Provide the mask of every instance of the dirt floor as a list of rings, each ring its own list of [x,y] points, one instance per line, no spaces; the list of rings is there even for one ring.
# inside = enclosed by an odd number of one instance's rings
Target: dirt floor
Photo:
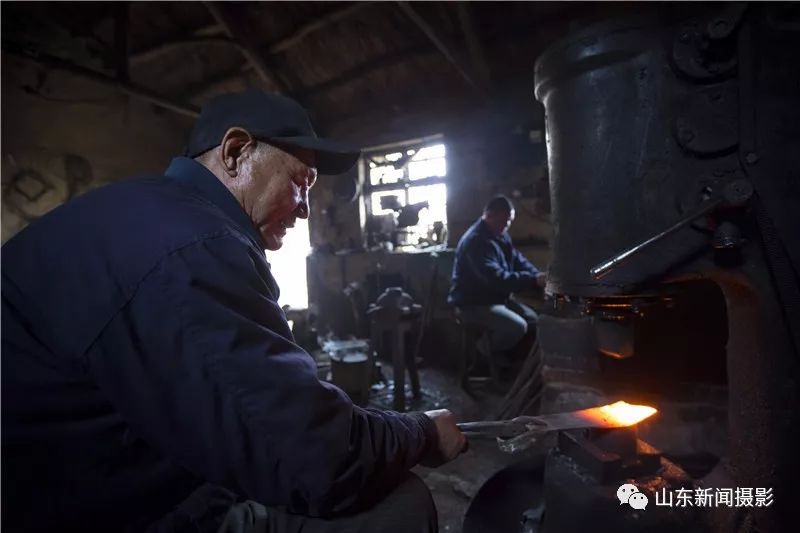
[[[462,522],[471,500],[483,483],[502,468],[519,459],[500,452],[493,441],[472,440],[468,451],[453,462],[435,469],[418,466],[413,471],[425,481],[431,491],[439,513],[439,527],[441,532],[457,533],[462,531]],[[453,374],[425,367],[419,371],[423,396],[421,400],[410,404],[412,410],[426,410],[444,408],[451,410],[459,421],[485,420],[494,417],[502,399],[502,389],[498,391],[476,390],[475,397],[471,397],[462,390]],[[373,397],[371,404],[381,407],[390,407],[391,395],[386,391]],[[390,375],[390,369],[385,369],[386,374]]]

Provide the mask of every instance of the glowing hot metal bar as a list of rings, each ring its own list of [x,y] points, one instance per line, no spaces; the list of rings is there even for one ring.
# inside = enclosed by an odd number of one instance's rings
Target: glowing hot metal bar
[[[511,420],[488,422],[473,422],[457,424],[467,436],[488,436],[495,437],[501,450],[510,453],[524,450],[543,435],[552,431],[587,428],[597,428],[606,429],[626,427],[637,424],[656,413],[657,409],[648,406],[628,404],[622,400],[612,404],[570,412],[535,416],[522,416]]]
[[[637,424],[656,413],[657,409],[649,406],[639,405],[633,405],[623,401],[619,401],[612,404],[607,405],[575,412],[576,415],[585,416],[590,420],[597,420],[605,425],[599,427],[625,427]]]

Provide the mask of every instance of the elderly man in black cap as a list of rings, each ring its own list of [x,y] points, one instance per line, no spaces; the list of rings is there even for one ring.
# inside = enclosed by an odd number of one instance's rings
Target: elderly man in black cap
[[[434,465],[454,459],[466,446],[448,410],[406,414],[358,408],[338,388],[318,380],[313,359],[296,345],[278,301],[278,291],[263,250],[277,250],[296,219],[308,217],[308,194],[318,175],[342,173],[355,163],[359,152],[316,137],[302,107],[287,98],[254,90],[215,98],[203,110],[190,139],[186,156],[175,159],[163,175],[116,183],[85,194],[36,221],[2,248],[2,382],[3,526],[9,531],[101,530],[106,531],[435,531],[436,516],[428,490],[408,470],[419,462]]]

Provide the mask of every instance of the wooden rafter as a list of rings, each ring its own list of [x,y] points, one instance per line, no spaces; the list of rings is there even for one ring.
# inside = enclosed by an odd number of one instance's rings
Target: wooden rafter
[[[227,37],[223,37],[218,34],[224,31],[220,24],[216,23],[195,30],[192,37],[188,37],[168,40],[134,52],[131,57],[132,62],[139,63],[153,60],[164,54],[184,48],[205,44],[211,44],[229,46],[240,48],[239,43]],[[372,4],[372,2],[355,2],[333,10],[298,28],[289,35],[266,47],[266,53],[273,54],[283,52],[300,43],[303,39],[335,22],[345,19],[360,10]]]
[[[440,52],[433,49],[427,44],[419,44],[382,54],[366,60],[349,69],[339,73],[326,80],[317,83],[291,92],[291,96],[298,99],[307,99],[324,92],[333,90],[369,75],[374,72],[400,64],[413,59]],[[530,35],[529,27],[521,26],[511,31],[501,33],[491,33],[485,36],[487,46],[498,41],[513,41]],[[249,63],[241,68],[235,68],[217,77],[213,83],[220,84],[244,76],[249,68]],[[202,86],[198,86],[189,101],[204,91]]]
[[[132,54],[131,57],[131,62],[135,64],[148,62],[172,51],[179,51],[187,47],[191,47],[199,45],[215,45],[235,48],[244,54],[244,49],[241,44],[228,37],[222,36],[196,36],[179,39],[166,41]]]
[[[484,92],[468,72],[468,70],[454,55],[431,25],[426,21],[405,1],[397,1],[396,3],[401,9],[419,28],[429,39],[445,58],[455,67],[458,72],[467,83],[480,94]]]
[[[131,96],[148,102],[159,107],[173,111],[177,113],[196,118],[199,114],[199,109],[193,106],[172,100],[146,88],[119,79],[69,62],[46,54],[31,54],[12,49],[4,48],[2,53],[54,70],[66,72],[92,81],[99,84],[119,90]]]
[[[491,78],[491,72],[489,64],[486,58],[486,53],[483,45],[477,34],[475,27],[472,10],[472,5],[466,2],[456,2],[456,8],[460,25],[465,37],[474,68],[480,77],[485,86],[489,86]]]
[[[360,10],[372,4],[372,2],[359,2],[361,1],[348,4],[333,10],[328,13],[321,16],[298,28],[290,35],[270,45],[268,49],[271,54],[282,52],[294,46],[311,34],[318,31],[335,22],[346,18]]]
[[[203,2],[215,20],[224,30],[228,37],[241,45],[241,50],[244,56],[253,67],[257,74],[270,89],[285,93],[289,89],[281,79],[272,73],[264,58],[259,51],[259,46],[251,31],[244,22],[239,19],[225,2]]]

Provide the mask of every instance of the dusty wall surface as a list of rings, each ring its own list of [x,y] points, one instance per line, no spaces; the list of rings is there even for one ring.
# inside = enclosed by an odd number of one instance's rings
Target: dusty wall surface
[[[94,187],[136,175],[162,171],[173,157],[181,152],[192,121],[126,96],[120,92],[68,74],[49,72],[4,56],[2,62],[2,242],[6,241],[33,220],[78,194]]]

